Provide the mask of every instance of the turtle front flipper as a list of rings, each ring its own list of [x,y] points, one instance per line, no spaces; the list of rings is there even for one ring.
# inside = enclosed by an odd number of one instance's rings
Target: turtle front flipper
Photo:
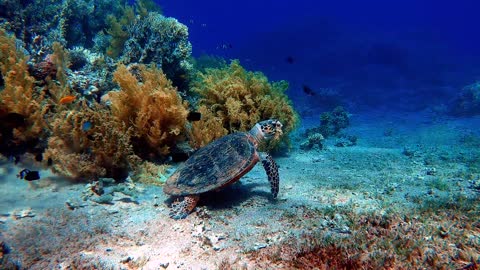
[[[195,207],[199,199],[199,196],[195,195],[188,195],[190,196],[185,196],[183,200],[181,201],[174,202],[171,207],[173,207],[172,208],[169,214],[170,217],[176,220],[186,218]]]
[[[273,198],[276,198],[278,194],[279,190],[279,182],[280,182],[278,170],[278,166],[271,156],[268,154],[261,153],[260,155],[262,163],[263,166],[267,174],[269,183],[270,183],[271,187],[271,192],[273,196]]]

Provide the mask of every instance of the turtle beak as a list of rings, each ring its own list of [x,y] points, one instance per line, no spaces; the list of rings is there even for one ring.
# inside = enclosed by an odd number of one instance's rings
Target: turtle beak
[[[275,121],[274,126],[275,124],[275,132],[274,139],[279,139],[283,134],[282,126],[283,128],[283,126],[280,121],[276,120],[273,121]]]

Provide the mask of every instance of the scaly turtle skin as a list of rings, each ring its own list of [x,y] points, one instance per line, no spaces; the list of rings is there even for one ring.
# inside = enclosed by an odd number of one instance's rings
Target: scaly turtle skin
[[[271,119],[257,123],[248,133],[244,132],[240,132],[227,135],[210,143],[193,154],[188,160],[184,162],[166,182],[163,189],[166,194],[177,197],[184,197],[183,201],[178,201],[172,204],[172,209],[169,216],[175,219],[182,219],[187,217],[190,212],[194,209],[199,199],[199,195],[208,191],[217,190],[238,180],[255,166],[257,162],[261,160],[269,180],[273,197],[276,198],[279,188],[279,180],[278,167],[270,155],[258,151],[258,147],[270,139],[279,137],[282,133],[282,124],[277,120]]]

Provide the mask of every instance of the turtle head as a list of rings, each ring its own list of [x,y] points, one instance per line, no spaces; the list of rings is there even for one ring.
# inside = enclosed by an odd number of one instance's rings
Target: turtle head
[[[267,119],[269,120],[265,120],[258,123],[251,129],[250,133],[253,137],[257,139],[258,142],[268,141],[272,139],[277,139],[283,134],[282,129],[283,126],[280,121],[279,121],[275,119]]]

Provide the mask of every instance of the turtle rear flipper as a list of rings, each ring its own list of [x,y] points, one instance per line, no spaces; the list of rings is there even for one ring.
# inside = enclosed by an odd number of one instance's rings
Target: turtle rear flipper
[[[271,156],[268,154],[261,153],[263,154],[260,154],[261,158],[262,164],[267,174],[269,183],[270,183],[271,187],[271,192],[273,196],[273,198],[276,198],[278,194],[279,190],[279,182],[280,182],[278,170],[278,166]]]
[[[172,208],[169,214],[170,217],[176,220],[186,218],[195,207],[199,199],[199,196],[195,195],[190,195],[192,196],[187,196],[181,201],[174,202],[171,207],[173,207]]]

